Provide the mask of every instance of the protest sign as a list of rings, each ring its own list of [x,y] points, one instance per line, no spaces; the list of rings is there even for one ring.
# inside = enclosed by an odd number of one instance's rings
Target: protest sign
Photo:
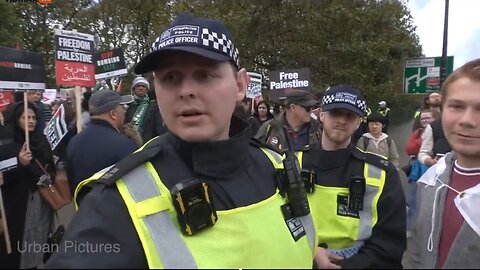
[[[65,119],[65,110],[62,104],[55,113],[52,118],[48,123],[46,128],[45,129],[45,134],[50,145],[52,150],[59,144],[63,137],[67,134],[68,130],[68,128]]]
[[[0,89],[36,90],[45,88],[43,58],[42,54],[30,52],[23,50],[19,50],[12,48],[0,47]]]
[[[286,89],[294,89],[305,90],[310,91],[310,70],[307,68],[303,68],[301,69],[297,69],[278,71],[273,71],[269,73],[269,87],[270,91],[269,94],[271,102],[281,103],[285,99],[285,95]]]

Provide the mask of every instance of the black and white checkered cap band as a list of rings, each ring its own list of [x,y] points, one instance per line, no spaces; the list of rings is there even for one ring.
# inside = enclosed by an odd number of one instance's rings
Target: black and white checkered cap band
[[[366,100],[362,99],[358,99],[356,95],[350,93],[344,92],[336,92],[338,93],[327,94],[323,96],[322,101],[322,106],[323,106],[335,103],[344,103],[349,104],[355,107],[362,112],[366,113]]]
[[[200,33],[200,27],[193,25],[179,25],[171,28],[163,32],[152,44],[151,52],[155,52],[164,48],[180,46],[184,47],[193,46],[191,47],[203,48],[215,53],[223,55],[231,59],[239,67],[239,51],[234,45],[231,39],[230,39],[223,33],[218,33],[207,28],[202,28]]]

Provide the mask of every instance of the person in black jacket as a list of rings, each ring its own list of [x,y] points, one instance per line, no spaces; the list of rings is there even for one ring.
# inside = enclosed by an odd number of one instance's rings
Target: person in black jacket
[[[282,152],[289,148],[286,140],[290,140],[294,151],[298,151],[313,147],[317,147],[321,134],[321,127],[320,122],[312,118],[311,114],[313,107],[319,103],[311,93],[305,90],[287,89],[285,110],[281,113],[275,116],[274,118],[263,123],[258,130],[255,138],[263,143],[271,146],[278,152]]]
[[[234,114],[236,103],[242,100],[246,92],[248,79],[246,70],[239,67],[238,51],[231,41],[229,32],[222,22],[180,14],[168,29],[157,38],[152,51],[135,66],[135,73],[140,74],[154,71],[156,95],[160,110],[170,130],[148,142],[139,150],[110,168],[93,176],[81,184],[92,186],[92,190],[82,201],[78,211],[68,228],[58,252],[46,263],[46,268],[204,268],[311,268],[316,244],[312,217],[305,213],[294,217],[281,209],[288,209],[287,199],[282,197],[276,185],[277,170],[283,167],[281,156],[251,140],[248,124]],[[76,247],[88,247],[92,252],[76,252]],[[229,49],[217,46],[221,37]],[[219,37],[210,43],[209,37]]]
[[[4,236],[0,237],[0,268],[13,269],[35,268],[43,262],[43,249],[35,252],[32,245],[42,246],[46,245],[47,239],[53,219],[52,211],[41,197],[38,191],[37,182],[44,173],[38,164],[39,162],[50,173],[54,166],[52,152],[46,137],[39,129],[37,125],[37,107],[32,103],[28,103],[28,108],[25,112],[23,101],[10,105],[9,131],[12,135],[10,147],[6,149],[2,147],[2,155],[8,152],[17,157],[18,163],[16,167],[4,172],[3,177],[4,182],[1,189],[4,202],[6,219],[13,253],[7,254],[5,248]],[[29,132],[29,144],[26,143],[25,132],[25,124]],[[4,138],[2,143],[7,142]]]
[[[144,77],[136,77],[132,83],[132,93],[135,101],[128,105],[126,114],[125,123],[132,123],[139,133],[142,138],[144,143],[157,136],[162,134],[167,130],[159,110],[156,100],[150,100],[148,93],[150,86],[149,82]]]
[[[323,130],[320,149],[310,149],[304,152],[301,160],[304,168],[315,172],[315,191],[308,196],[320,244],[316,259],[317,266],[322,269],[333,268],[401,268],[402,257],[406,247],[406,222],[405,199],[398,173],[394,166],[385,159],[374,154],[364,152],[351,143],[351,136],[357,129],[366,110],[366,103],[360,91],[348,85],[339,85],[330,88],[322,99],[322,110],[320,117],[323,124]]]
[[[89,110],[91,114],[91,122],[84,130],[73,137],[68,144],[67,149],[67,176],[73,193],[78,184],[98,171],[106,167],[114,164],[131,153],[137,148],[133,141],[121,134],[120,131],[124,123],[125,113],[124,105],[133,101],[133,97],[130,95],[123,96],[111,90],[101,90],[94,93],[89,100]]]

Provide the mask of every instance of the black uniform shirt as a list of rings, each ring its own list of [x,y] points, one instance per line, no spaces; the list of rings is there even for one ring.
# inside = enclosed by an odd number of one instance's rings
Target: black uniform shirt
[[[384,187],[377,204],[378,220],[372,230],[372,234],[362,247],[357,254],[342,261],[342,268],[352,269],[353,268],[402,268],[401,260],[406,247],[406,213],[405,208],[406,204],[405,199],[404,192],[401,185],[399,175],[395,167],[383,158],[374,154],[362,152],[351,144],[348,148],[334,151],[327,151],[320,149],[311,149],[303,154],[303,168],[316,170],[316,184],[329,187],[348,187],[348,182],[351,176],[363,176],[364,163],[372,164],[386,171],[386,178]],[[325,217],[312,217],[315,218],[323,218]]]
[[[179,171],[181,167],[185,165],[198,175],[206,178],[212,191],[213,202],[217,210],[228,209],[252,204],[270,197],[277,191],[274,179],[276,172],[273,166],[261,149],[249,143],[249,131],[243,123],[241,126],[242,132],[235,131],[236,124],[231,129],[231,138],[225,141],[197,144],[188,144],[168,132],[155,140],[165,139],[164,150],[154,157],[151,161],[165,184],[169,188],[180,181],[186,176]],[[147,268],[148,266],[142,246],[124,202],[114,184],[109,186],[98,183],[84,199],[77,213],[70,224],[64,238],[65,242],[59,247],[59,253],[52,255],[45,268],[92,268]],[[74,246],[85,245],[97,246],[101,244],[117,244],[117,252],[75,252]],[[186,164],[181,166],[169,161],[169,154],[177,153]]]

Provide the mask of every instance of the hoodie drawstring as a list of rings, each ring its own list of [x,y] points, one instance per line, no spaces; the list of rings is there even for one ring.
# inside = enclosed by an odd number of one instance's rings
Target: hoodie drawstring
[[[436,189],[434,197],[432,209],[431,226],[431,230],[428,239],[427,246],[427,250],[432,253],[433,247],[433,233],[435,224],[435,220],[436,204],[438,192],[439,192],[441,188],[446,187],[455,192],[458,194],[462,193],[460,192],[455,189],[444,183],[436,176],[434,178],[442,184]]]

